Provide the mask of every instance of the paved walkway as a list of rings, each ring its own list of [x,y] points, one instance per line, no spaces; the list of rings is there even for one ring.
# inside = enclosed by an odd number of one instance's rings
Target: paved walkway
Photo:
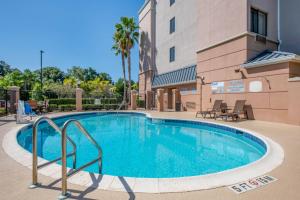
[[[115,192],[96,190],[91,187],[84,187],[68,184],[69,188],[72,193],[71,199],[154,199],[168,199],[172,200],[179,199],[215,199],[219,200],[223,199],[228,200],[252,199],[275,200],[296,200],[300,199],[300,193],[298,190],[300,187],[300,158],[299,154],[300,146],[300,127],[283,124],[255,121],[245,121],[236,123],[219,121],[222,123],[226,123],[237,127],[249,129],[260,133],[272,139],[281,145],[285,152],[285,159],[282,165],[268,174],[279,179],[278,181],[264,187],[238,195],[234,193],[225,187],[210,190],[182,193],[158,194],[150,194]],[[56,199],[60,193],[60,182],[56,180],[41,176],[39,180],[43,183],[42,187],[32,190],[28,188],[31,178],[31,170],[22,166],[8,156],[3,150],[2,146],[3,136],[10,130],[14,128],[15,122],[7,122],[0,124],[0,141],[1,145],[0,152],[0,199],[28,200],[41,199]],[[187,119],[194,119],[194,113],[165,113],[149,112],[155,117],[161,117]]]

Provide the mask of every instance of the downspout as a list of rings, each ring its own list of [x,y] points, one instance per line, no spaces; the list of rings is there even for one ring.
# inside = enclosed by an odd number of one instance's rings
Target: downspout
[[[278,8],[277,13],[278,11],[277,15],[278,19],[277,18],[278,33],[278,43],[279,41],[278,47],[278,51],[281,51],[281,42],[282,44],[281,37],[281,13],[280,0],[277,0],[277,5],[278,3],[277,8]]]

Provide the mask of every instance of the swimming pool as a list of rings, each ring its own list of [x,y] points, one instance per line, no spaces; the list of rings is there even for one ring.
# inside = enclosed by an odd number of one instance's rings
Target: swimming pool
[[[267,150],[265,143],[258,138],[248,133],[232,128],[224,126],[202,122],[162,119],[154,119],[146,117],[146,115],[137,113],[111,113],[93,113],[67,116],[58,118],[54,120],[60,127],[67,119],[78,119],[82,124],[101,146],[103,151],[103,174],[115,176],[146,178],[171,178],[195,176],[215,173],[243,166],[256,161],[263,157]],[[44,123],[39,127],[38,142],[38,155],[43,158],[50,160],[60,156],[60,135],[54,131],[51,127]],[[97,151],[83,135],[79,134],[75,126],[70,126],[67,131],[69,137],[73,139],[77,146],[77,164],[79,166],[96,157]],[[32,127],[29,126],[22,129],[17,136],[18,143],[26,150],[31,151],[32,131]],[[96,173],[99,171],[96,164],[86,169],[86,171]],[[68,163],[68,167],[72,167],[71,158]],[[72,149],[71,146],[68,146],[69,153]]]

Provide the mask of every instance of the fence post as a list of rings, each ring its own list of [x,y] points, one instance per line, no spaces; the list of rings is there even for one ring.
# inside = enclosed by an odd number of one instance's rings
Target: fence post
[[[80,88],[76,88],[76,111],[78,112],[82,111],[82,98],[83,90]]]
[[[12,86],[8,88],[9,93],[10,97],[9,104],[10,104],[10,108],[9,109],[10,113],[16,113],[17,108],[19,99],[20,99],[20,87],[14,86]]]
[[[137,102],[136,104],[137,96],[137,91],[135,90],[131,90],[131,108],[132,110],[136,110],[137,108]]]

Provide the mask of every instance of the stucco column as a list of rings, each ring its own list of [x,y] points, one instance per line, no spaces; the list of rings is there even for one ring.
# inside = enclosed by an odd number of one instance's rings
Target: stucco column
[[[163,96],[163,105],[164,111],[167,111],[169,106],[169,93],[167,92],[165,92]]]
[[[176,110],[176,104],[179,103],[180,103],[180,94],[178,89],[173,89],[172,92],[172,108],[175,112]]]
[[[156,98],[157,102],[157,108],[158,112],[163,112],[164,110],[164,89],[158,89],[157,92],[157,100]]]
[[[20,99],[20,87],[14,86],[12,86],[8,88],[10,99],[9,102],[10,106],[9,109],[10,113],[16,113],[17,108],[19,99]]]
[[[146,108],[147,110],[151,110],[152,106],[153,96],[153,92],[151,91],[147,91],[146,94]]]
[[[297,78],[293,78],[289,79],[288,86],[288,111],[289,123],[297,125],[300,125],[300,109],[299,105],[300,93],[300,79],[298,76]]]
[[[137,91],[135,90],[131,90],[131,108],[132,110],[136,110],[137,108],[137,102],[136,104],[137,96]]]
[[[80,112],[81,110],[82,112],[82,99],[83,89],[79,88],[76,88],[76,111]]]

